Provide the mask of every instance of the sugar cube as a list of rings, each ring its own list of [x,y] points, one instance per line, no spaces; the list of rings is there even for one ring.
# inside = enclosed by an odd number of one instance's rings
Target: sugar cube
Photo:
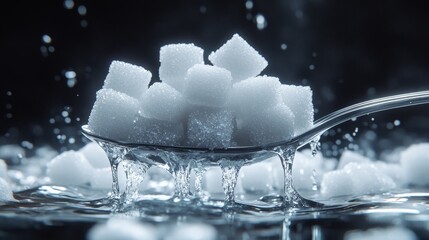
[[[407,228],[398,226],[391,226],[393,227],[379,228],[371,228],[367,230],[355,230],[347,232],[344,237],[344,240],[377,240],[381,239],[398,240],[415,240],[419,239],[413,231]]]
[[[127,95],[110,89],[102,89],[97,92],[97,97],[94,105],[89,117],[88,126],[91,131],[103,137],[110,138],[116,140],[126,140],[135,117],[139,110],[139,105],[138,100]]]
[[[314,186],[318,186],[321,180],[323,174],[323,170],[322,165],[323,163],[321,158],[317,158],[309,157],[304,154],[300,152],[296,152],[293,163],[292,170],[292,174],[293,184],[296,189],[300,191],[308,191],[306,192],[312,191]]]
[[[348,150],[344,150],[339,160],[338,164],[337,169],[341,169],[349,163],[353,162],[356,163],[370,163],[371,161],[372,160],[364,156],[359,153],[352,151]]]
[[[154,118],[160,120],[174,122],[179,122],[183,120],[187,112],[187,104],[181,93],[165,83],[161,83],[157,82],[152,85],[143,95],[141,102],[141,115],[150,118]]]
[[[13,194],[12,189],[10,185],[5,179],[1,178],[0,179],[0,201],[11,201],[15,200],[13,196]]]
[[[390,190],[396,188],[396,185],[392,179],[381,171],[372,163],[360,163],[350,162],[343,169],[331,171],[325,174],[322,179],[321,188],[321,193],[328,197],[350,195],[357,195],[378,193]]]
[[[256,163],[250,165],[244,166],[240,169],[239,176],[244,193],[251,194],[255,194],[259,196],[269,195],[273,188],[272,168],[270,163],[265,161],[260,162]]]
[[[294,116],[290,109],[284,104],[279,104],[279,105],[272,107],[260,112],[255,116],[251,119],[247,119],[247,122],[243,128],[248,132],[251,143],[255,145],[262,145],[284,140],[290,139],[294,134]]]
[[[224,110],[202,109],[197,109],[189,114],[188,122],[187,141],[187,145],[192,146],[198,147],[213,148],[226,148],[231,146],[231,142],[233,130],[233,115],[230,111]]]
[[[106,154],[102,148],[97,144],[93,142],[90,142],[79,150],[79,152],[83,154],[89,162],[94,168],[105,168],[110,167],[110,162]]]
[[[182,123],[176,123],[154,119],[139,116],[135,121],[133,125],[133,129],[130,133],[129,137],[129,141],[137,143],[142,143],[158,145],[173,146],[181,145],[184,138],[184,128]]]
[[[87,236],[88,240],[154,240],[158,239],[156,229],[152,225],[146,224],[130,218],[125,218],[115,217],[108,220],[107,222],[98,224],[90,229]]]
[[[203,49],[192,44],[172,44],[161,47],[160,52],[160,63],[159,74],[160,78],[163,82],[168,84],[177,90],[182,92],[185,77],[187,70],[196,64],[204,64],[203,55]]]
[[[312,91],[309,87],[303,86],[285,85],[283,84],[280,88],[280,92],[284,103],[290,108],[293,113],[295,117],[295,135],[298,135],[308,130],[313,126],[314,116],[314,110],[312,100]]]
[[[270,107],[273,107],[281,102],[281,97],[278,90],[281,85],[279,79],[275,77],[263,76],[257,76],[259,77],[250,78],[235,84],[234,84],[228,106],[234,111],[238,118],[252,118],[253,116],[258,114],[262,111]]]
[[[108,75],[105,80],[103,88],[108,89],[112,89],[116,91],[124,93],[132,97],[139,99],[147,88],[151,80],[152,74],[148,71],[142,67],[138,66],[128,63],[120,61],[113,61],[110,66]]]
[[[190,68],[187,72],[185,79],[183,93],[187,101],[195,105],[213,107],[223,107],[227,101],[231,92],[232,86],[232,81],[231,74],[228,70],[214,66],[198,64]]]
[[[166,235],[165,240],[214,240],[218,239],[217,233],[216,229],[212,226],[202,223],[183,223],[181,224],[176,226],[173,230],[168,232],[167,237]]]
[[[404,179],[406,184],[414,185],[419,186],[429,186],[429,143],[420,143],[418,144],[414,144],[409,147],[403,151],[400,155],[400,162],[402,166]]]
[[[8,180],[9,176],[8,178],[8,168],[6,162],[2,159],[0,159],[0,178],[2,178],[6,180]]]
[[[237,34],[234,34],[232,38],[228,41],[216,51],[211,53],[209,56],[209,60],[216,66],[221,67],[227,69],[231,72],[234,83],[248,78],[253,77],[261,73],[263,69],[265,69],[268,64],[266,60],[252,47],[241,37]]]
[[[79,185],[89,183],[94,170],[83,154],[72,150],[62,153],[51,160],[47,165],[47,176],[51,179],[52,183],[66,186],[67,185]]]
[[[93,171],[93,173],[90,178],[90,186],[95,189],[106,189],[110,190],[112,187],[112,174],[111,169],[110,167],[106,167],[104,168],[98,168]],[[125,189],[126,179],[126,177],[124,169],[122,165],[123,164],[119,164],[118,169],[118,180],[120,188],[121,189]]]

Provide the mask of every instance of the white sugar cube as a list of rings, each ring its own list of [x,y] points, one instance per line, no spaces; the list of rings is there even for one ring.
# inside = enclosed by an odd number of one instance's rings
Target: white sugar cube
[[[187,140],[187,145],[192,146],[198,147],[213,148],[226,148],[231,146],[231,142],[234,125],[233,122],[233,115],[230,111],[224,110],[201,109],[197,109],[189,114],[188,123]]]
[[[350,195],[358,195],[378,193],[384,192],[396,188],[396,185],[392,179],[381,171],[372,163],[359,163],[351,162],[342,169],[329,172],[324,175],[321,184],[321,191],[324,196],[328,197]]]
[[[244,166],[240,169],[239,176],[241,181],[241,185],[245,193],[252,194],[256,194],[261,196],[268,195],[272,191],[273,187],[273,181],[272,174],[273,170],[270,163],[265,161],[260,162],[256,163],[250,165]]]
[[[62,153],[56,157],[51,160],[47,165],[47,176],[51,179],[52,183],[66,186],[69,185],[79,185],[89,183],[92,176],[94,172],[94,169],[87,160],[84,155],[75,151],[71,150]]]
[[[306,192],[312,192],[314,186],[319,186],[320,182],[323,175],[323,169],[322,165],[323,163],[321,158],[317,158],[309,157],[304,154],[300,152],[296,152],[293,162],[292,172],[293,184],[295,188],[299,191]]]
[[[110,162],[106,154],[102,148],[97,144],[93,142],[90,142],[79,150],[79,152],[83,154],[89,162],[94,168],[103,168],[110,167]]]
[[[110,89],[102,89],[97,92],[97,97],[89,117],[88,126],[91,131],[100,136],[117,140],[126,140],[131,129],[133,121],[139,110],[139,104],[138,100],[127,95]]]
[[[143,95],[141,102],[141,115],[150,118],[154,118],[160,120],[174,122],[179,122],[183,120],[187,111],[187,103],[182,94],[167,84],[158,82],[153,84]]]
[[[13,196],[13,194],[12,189],[10,185],[5,179],[1,178],[0,179],[0,201],[11,201],[15,200]]]
[[[0,178],[4,178],[3,179],[7,180],[9,179],[8,174],[8,168],[6,162],[2,159],[0,159]]]
[[[132,64],[119,61],[113,61],[110,66],[108,75],[105,80],[103,88],[108,89],[112,89],[116,91],[124,93],[132,97],[139,99],[147,88],[151,80],[152,74],[148,71],[142,67],[138,66]]]
[[[281,85],[279,79],[275,77],[263,76],[257,76],[259,77],[250,78],[235,84],[234,83],[229,103],[229,107],[234,111],[238,118],[252,118],[256,114],[258,114],[262,111],[270,107],[274,107],[281,102],[281,97],[278,90]]]
[[[281,85],[280,91],[283,101],[291,110],[295,116],[295,135],[298,135],[308,130],[313,126],[314,116],[314,112],[312,100],[312,91],[310,87],[303,86],[285,85]]]
[[[251,46],[242,38],[238,34],[234,34],[233,37],[217,50],[209,55],[209,60],[216,66],[221,67],[227,69],[231,72],[234,83],[248,78],[253,77],[261,73],[263,69],[265,69],[268,64],[266,60]]]
[[[212,167],[207,170],[204,175],[202,185],[203,185],[203,189],[213,196],[223,196],[224,192],[222,184],[222,171],[220,167]]]
[[[92,188],[97,189],[103,189],[110,190],[112,187],[112,174],[111,169],[110,167],[106,167],[104,168],[99,168],[95,169],[95,170],[91,176],[90,180],[90,184]],[[119,164],[118,169],[118,180],[120,188],[121,189],[125,189],[126,180],[126,176],[122,164]]]
[[[133,129],[130,134],[129,139],[130,142],[152,144],[156,145],[175,146],[181,145],[182,141],[184,138],[184,128],[182,123],[176,123],[154,119],[139,116],[134,122]]]
[[[403,170],[404,178],[406,184],[414,185],[419,186],[429,186],[429,143],[421,143],[412,145],[403,151],[400,155],[400,162],[402,166]]]
[[[227,101],[231,92],[232,86],[232,80],[230,72],[228,70],[214,66],[198,64],[189,69],[185,78],[183,93],[187,101],[195,105],[213,107],[223,107]]]
[[[382,172],[388,176],[394,181],[397,186],[401,186],[404,185],[404,176],[403,167],[399,164],[382,162],[380,161],[375,161],[374,164],[378,170],[382,171]]]
[[[267,109],[267,110],[259,112],[258,114],[251,119],[247,119],[244,128],[248,133],[250,141],[253,145],[262,145],[276,142],[280,141],[287,140],[293,137],[294,133],[294,116],[290,109],[284,104],[280,104],[278,105]]]
[[[353,180],[349,173],[346,172],[342,170],[336,170],[325,173],[324,175],[323,175],[321,183],[321,192],[324,196],[328,198],[340,196],[347,196],[355,194],[353,187]]]
[[[204,50],[198,47],[193,44],[172,44],[161,47],[160,52],[160,63],[159,74],[160,78],[163,82],[168,84],[177,90],[182,92],[185,77],[187,70],[196,64],[204,64],[203,55]]]
[[[91,228],[88,233],[87,238],[89,240],[154,240],[158,239],[156,229],[151,225],[145,224],[139,221],[128,218],[122,218],[116,217],[108,220],[107,222],[98,224]]]
[[[212,226],[206,224],[200,223],[184,223],[177,225],[173,230],[168,232],[167,236],[163,239],[168,240],[214,240],[218,239],[217,233],[216,229]]]
[[[347,232],[344,237],[344,240],[378,240],[382,239],[397,240],[415,240],[419,239],[412,230],[402,227],[388,227],[386,228],[371,228],[365,231],[361,230],[355,230]]]
[[[372,160],[364,156],[359,153],[352,151],[348,150],[344,150],[344,151],[341,156],[338,163],[337,169],[341,169],[348,164],[353,162],[354,163],[370,163],[371,161]]]

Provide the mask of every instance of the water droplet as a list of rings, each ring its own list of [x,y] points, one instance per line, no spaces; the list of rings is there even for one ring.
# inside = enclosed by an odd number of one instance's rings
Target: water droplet
[[[309,64],[309,69],[312,70],[316,69],[315,68],[315,65],[311,64],[310,66]]]
[[[21,146],[30,150],[33,149],[34,145],[30,142],[25,140],[21,142]]]
[[[65,77],[69,79],[75,78],[76,77],[76,73],[74,71],[70,70],[71,71],[66,71],[64,74]]]
[[[253,7],[254,6],[253,1],[249,0],[247,1],[246,1],[245,5],[246,9],[251,10]]]
[[[73,8],[74,6],[74,1],[72,0],[65,0],[64,3],[64,5],[65,9],[69,10]]]
[[[77,10],[79,15],[83,16],[87,14],[87,9],[84,5],[80,5]]]
[[[200,13],[204,13],[203,14],[207,12],[207,7],[203,5],[201,6],[200,7]]]
[[[62,111],[61,115],[64,117],[68,117],[69,115],[70,114],[66,111]]]
[[[287,48],[287,44],[283,43],[284,44],[280,44],[282,45],[280,46],[282,50],[286,50]]]
[[[265,18],[262,14],[257,14],[255,18],[257,27],[260,30],[262,30],[266,28],[267,26],[267,22]]]
[[[84,28],[88,27],[88,21],[86,20],[81,20],[80,23],[81,27]]]
[[[42,37],[42,41],[47,44],[50,44],[52,40],[50,36],[46,34],[45,33]]]
[[[11,91],[7,91],[6,94],[8,96],[12,96],[12,92]]]
[[[401,123],[400,120],[396,120],[392,123],[396,126],[400,126]]]

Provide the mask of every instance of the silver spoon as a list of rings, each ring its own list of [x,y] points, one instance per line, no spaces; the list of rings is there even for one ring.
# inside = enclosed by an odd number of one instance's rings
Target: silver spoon
[[[235,176],[229,176],[230,182],[224,184],[224,189],[230,189],[225,191],[226,197],[229,203],[234,203],[234,189],[238,172],[240,168],[243,164],[249,164],[261,161],[275,154],[280,157],[284,170],[284,204],[285,208],[305,207],[317,207],[321,204],[302,198],[296,191],[293,186],[292,179],[292,166],[294,155],[297,149],[307,144],[320,136],[327,130],[333,127],[351,119],[372,113],[393,109],[429,103],[429,91],[415,92],[384,97],[358,103],[341,109],[327,115],[315,121],[313,127],[305,132],[288,140],[281,141],[260,146],[244,146],[232,147],[224,149],[216,149],[200,148],[181,146],[164,146],[124,142],[101,137],[90,131],[87,125],[82,126],[82,131],[85,136],[99,144],[107,153],[111,162],[113,179],[117,179],[117,166],[122,160],[137,161],[141,162],[147,165],[157,165],[169,169],[173,175],[183,179],[185,177],[180,174],[189,174],[190,165],[196,158],[199,166],[221,166],[223,170],[228,168]],[[114,182],[113,189],[114,196],[119,194],[119,186],[117,182]],[[186,197],[187,192],[181,192],[177,194]],[[151,156],[155,156],[156,160],[151,161]],[[224,171],[224,180],[226,172]]]

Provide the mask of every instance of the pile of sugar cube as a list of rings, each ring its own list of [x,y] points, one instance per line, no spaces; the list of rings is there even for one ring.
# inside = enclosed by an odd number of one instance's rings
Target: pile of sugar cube
[[[155,82],[149,87],[152,77],[152,73],[142,67],[119,61],[112,61],[103,88],[97,92],[96,100],[88,120],[88,128],[97,135],[111,139],[128,142],[172,146],[186,146],[210,148],[224,148],[235,146],[261,145],[288,139],[311,128],[313,123],[313,115],[312,92],[310,87],[289,85],[282,84],[277,77],[259,75],[268,65],[267,61],[239,35],[235,35],[217,50],[211,53],[208,58],[212,65],[204,63],[204,50],[192,44],[174,44],[163,46],[160,51],[160,60],[159,77],[162,82]]]

